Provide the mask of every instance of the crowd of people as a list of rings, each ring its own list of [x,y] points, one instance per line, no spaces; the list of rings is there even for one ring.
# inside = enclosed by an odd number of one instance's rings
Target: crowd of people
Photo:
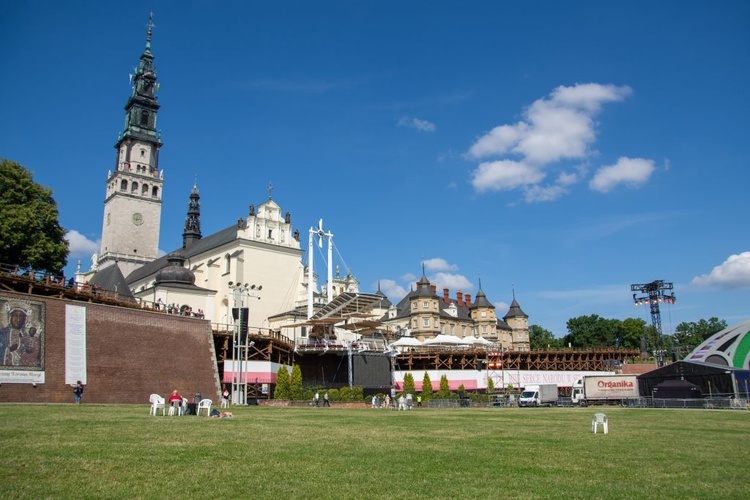
[[[204,318],[205,315],[201,308],[194,312],[192,307],[188,305],[181,305],[174,303],[165,304],[160,297],[154,303],[154,310],[159,311],[164,311],[169,314],[184,316],[190,316],[200,318]]]

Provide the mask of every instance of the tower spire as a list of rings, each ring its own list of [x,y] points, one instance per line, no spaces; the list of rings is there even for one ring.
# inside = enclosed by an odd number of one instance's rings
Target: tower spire
[[[186,249],[202,238],[200,227],[200,197],[199,195],[196,181],[191,191],[186,220],[183,235],[183,249]]]
[[[149,53],[150,53],[150,45],[151,43],[152,29],[157,26],[153,23],[153,12],[149,12],[149,21],[147,25],[145,26],[148,28],[147,33],[146,47],[145,51]]]

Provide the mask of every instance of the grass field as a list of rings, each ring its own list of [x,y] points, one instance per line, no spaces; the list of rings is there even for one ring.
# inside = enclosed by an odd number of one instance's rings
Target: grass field
[[[406,412],[365,409],[291,407],[287,408],[233,407],[234,419],[148,416],[148,406],[68,405],[2,405],[0,498],[399,498],[749,498],[748,460],[750,456],[750,411],[604,409],[610,420],[610,435],[591,434],[591,416],[600,409],[490,409],[425,409]]]

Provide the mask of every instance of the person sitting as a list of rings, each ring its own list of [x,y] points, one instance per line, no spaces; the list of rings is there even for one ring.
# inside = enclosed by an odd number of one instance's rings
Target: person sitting
[[[183,399],[181,395],[179,394],[177,390],[174,390],[172,394],[168,399],[169,405],[178,408],[182,406]]]

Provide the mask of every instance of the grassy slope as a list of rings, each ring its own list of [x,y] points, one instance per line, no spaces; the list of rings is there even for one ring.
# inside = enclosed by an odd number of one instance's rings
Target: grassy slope
[[[610,419],[610,435],[591,434],[590,421],[595,409],[429,409],[406,412],[367,409],[319,408],[232,408],[234,419],[210,419],[203,417],[149,417],[147,406],[0,405],[0,446],[4,459],[0,472],[0,498],[155,497],[180,492],[188,497],[272,497],[313,498],[327,497],[410,498],[570,497],[581,498],[746,498],[750,485],[746,465],[750,452],[750,411],[733,411],[604,409]]]

